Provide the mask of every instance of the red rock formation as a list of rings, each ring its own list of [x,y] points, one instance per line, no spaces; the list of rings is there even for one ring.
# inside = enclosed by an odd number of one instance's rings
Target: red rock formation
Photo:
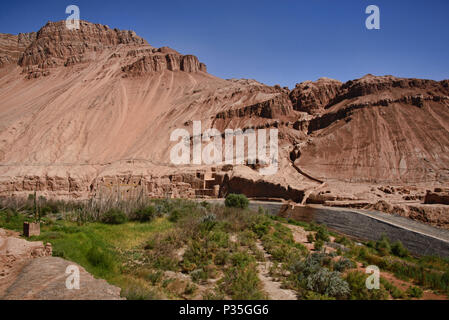
[[[432,192],[433,191],[428,191],[425,197],[424,202],[426,204],[442,204],[449,205],[449,189],[447,188],[443,189],[441,188],[437,188]]]
[[[413,79],[401,79],[390,76],[380,77],[369,75],[361,79],[347,82],[338,89],[338,93],[319,115],[309,121],[308,130],[311,140],[301,151],[301,156],[297,164],[307,172],[322,179],[333,179],[356,182],[374,182],[391,181],[414,182],[432,181],[441,183],[449,180],[449,173],[447,169],[449,162],[447,150],[449,143],[449,88],[446,81],[437,81]],[[321,101],[318,97],[315,105],[321,105]]]
[[[295,89],[291,91],[290,96],[294,109],[300,111],[306,112],[310,114],[321,114],[328,105],[337,95],[342,85],[341,81],[325,78],[320,78],[317,82],[307,81],[296,85]]]
[[[274,177],[257,177],[257,166],[236,166],[233,172],[240,170],[242,174],[234,175],[228,187],[252,196],[301,200],[308,188],[315,189],[321,182],[337,184],[344,191],[355,182],[378,185],[384,181],[402,183],[424,183],[428,189],[449,182],[449,80],[441,81],[396,78],[392,76],[377,77],[370,75],[346,83],[324,78],[299,84],[291,91],[278,85],[268,86],[253,80],[239,79],[224,80],[208,74],[206,66],[194,56],[182,54],[168,47],[155,48],[131,31],[123,31],[82,21],[80,30],[67,30],[63,22],[47,23],[38,33],[0,36],[0,195],[26,195],[36,190],[46,195],[81,198],[115,190],[124,196],[144,190],[149,196],[164,197],[168,193],[175,197],[193,197],[202,184],[192,172],[199,168],[177,168],[170,164],[170,149],[176,143],[169,140],[171,132],[177,128],[191,129],[193,121],[202,121],[202,131],[214,127],[222,132],[226,129],[275,128],[279,129],[280,170]],[[334,193],[316,197],[311,193],[310,201],[327,201],[334,198]],[[401,201],[421,201],[417,195],[409,195],[403,199],[401,194]],[[335,194],[335,199],[356,199],[368,203],[359,196],[342,197]]]
[[[18,35],[4,34],[0,34],[0,68],[7,65],[12,65],[17,64],[20,58],[25,50],[36,38],[36,32],[30,33],[21,33]]]
[[[49,22],[37,32],[36,38],[26,49],[23,55],[19,61],[19,64],[24,67],[32,65],[38,65],[43,68],[61,65],[70,57],[82,55],[88,52],[93,52],[122,44],[129,45],[142,45],[147,44],[145,40],[139,37],[133,31],[124,31],[116,29],[111,29],[103,25],[90,23],[85,21],[80,21],[80,30],[69,30],[66,26],[64,20],[59,22]]]

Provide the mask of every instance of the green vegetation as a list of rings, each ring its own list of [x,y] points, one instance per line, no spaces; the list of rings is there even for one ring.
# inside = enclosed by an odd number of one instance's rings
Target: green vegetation
[[[130,299],[142,300],[153,299],[264,299],[268,297],[258,273],[258,264],[270,260],[270,275],[285,288],[295,291],[299,299],[401,299],[422,297],[424,289],[429,288],[441,293],[449,293],[449,260],[435,257],[414,258],[400,242],[393,243],[385,236],[362,245],[330,231],[323,226],[267,215],[261,210],[254,212],[248,209],[248,199],[240,195],[229,195],[224,206],[181,200],[141,200],[133,202],[99,203],[91,201],[83,203],[51,201],[31,195],[27,200],[0,204],[0,227],[20,231],[24,221],[34,221],[37,207],[41,221],[41,235],[32,239],[52,243],[54,255],[76,262],[94,275],[122,288],[122,295]],[[367,290],[365,283],[368,275],[356,269],[356,262],[362,266],[373,265],[413,284],[405,293],[381,276],[380,290]],[[315,250],[311,252],[302,244],[295,241],[293,229],[298,226],[308,231],[307,242],[314,244]],[[337,249],[328,250],[332,241]]]
[[[350,300],[383,300],[388,298],[388,293],[386,289],[382,286],[378,289],[368,289],[366,285],[366,280],[368,275],[359,271],[352,271],[347,274],[345,278],[349,286],[350,290]]]
[[[412,298],[421,298],[423,294],[423,290],[421,288],[414,286],[412,286],[408,288],[406,292],[407,295]]]
[[[104,213],[100,221],[106,224],[111,224],[116,225],[125,223],[127,221],[127,217],[124,212],[119,209],[111,209]]]
[[[230,194],[226,197],[225,202],[225,206],[228,207],[245,209],[248,208],[249,202],[249,201],[245,195],[239,194]]]
[[[155,207],[150,205],[150,206],[141,207],[135,211],[130,220],[134,221],[147,222],[151,221],[152,220],[156,217],[156,212]]]
[[[385,279],[381,277],[380,281],[383,286],[389,293],[393,299],[404,299],[406,296],[406,294],[401,290]]]

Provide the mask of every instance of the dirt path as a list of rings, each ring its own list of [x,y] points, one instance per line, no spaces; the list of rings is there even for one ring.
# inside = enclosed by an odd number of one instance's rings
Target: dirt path
[[[273,280],[269,274],[270,268],[272,266],[271,257],[265,250],[259,239],[256,244],[257,248],[263,252],[264,252],[265,262],[259,262],[257,267],[259,278],[264,286],[264,290],[268,295],[269,299],[274,300],[297,300],[296,294],[293,290],[285,289],[281,288],[281,283]]]

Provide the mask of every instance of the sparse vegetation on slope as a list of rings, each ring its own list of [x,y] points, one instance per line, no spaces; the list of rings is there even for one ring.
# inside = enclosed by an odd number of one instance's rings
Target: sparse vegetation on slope
[[[382,237],[379,241],[360,244],[329,231],[323,226],[276,217],[234,206],[222,206],[183,200],[150,200],[139,203],[119,203],[115,206],[55,202],[51,211],[41,218],[41,235],[33,239],[52,243],[54,255],[79,263],[94,275],[122,288],[122,295],[130,299],[265,299],[271,297],[260,278],[259,263],[269,263],[267,270],[273,281],[278,281],[282,289],[294,291],[298,299],[400,299],[425,297],[425,289],[429,288],[447,294],[449,286],[449,264],[446,260],[434,257],[416,258],[411,256],[401,243],[391,244],[388,238]],[[21,231],[23,221],[35,219],[32,198],[0,210],[0,227]],[[368,290],[365,285],[367,275],[359,268],[372,264],[377,265],[381,270],[389,272],[402,281],[410,281],[409,287],[399,289],[390,281],[381,277],[380,290]],[[294,228],[303,232],[303,240],[299,241],[293,232]]]

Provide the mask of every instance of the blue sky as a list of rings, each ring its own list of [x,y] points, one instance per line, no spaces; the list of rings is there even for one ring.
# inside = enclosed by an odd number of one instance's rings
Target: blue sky
[[[278,84],[292,88],[298,82],[317,79],[324,76],[345,81],[358,78],[368,73],[379,75],[392,74],[397,76],[425,78],[439,80],[449,78],[449,0],[408,1],[404,0],[272,0],[234,0],[220,1],[187,0],[181,1],[123,0],[111,1],[96,0],[84,1],[46,0],[40,1],[8,1],[2,4],[0,15],[0,33],[14,33],[36,31],[48,21],[58,21],[66,18],[65,7],[71,4],[79,5],[81,13],[81,19],[108,25],[113,28],[134,30],[154,46],[169,46],[184,54],[194,54],[207,64],[210,73],[223,78],[252,78],[271,85]],[[381,30],[367,30],[365,26],[365,8],[371,4],[378,5],[381,15]]]

